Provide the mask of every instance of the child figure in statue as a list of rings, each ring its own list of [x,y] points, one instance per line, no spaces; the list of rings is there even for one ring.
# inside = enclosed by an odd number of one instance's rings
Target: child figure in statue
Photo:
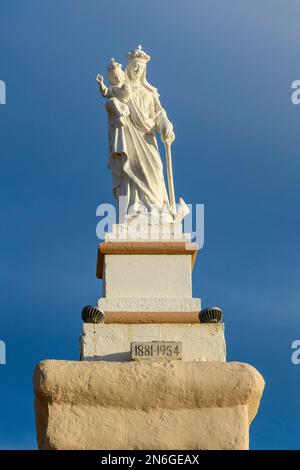
[[[123,127],[126,123],[126,117],[130,114],[129,109],[126,103],[128,102],[130,95],[130,85],[125,82],[125,74],[122,69],[122,65],[116,62],[112,57],[111,62],[107,68],[108,72],[108,78],[110,85],[107,87],[104,83],[103,75],[97,75],[96,80],[99,85],[99,90],[103,97],[107,98],[106,104],[105,106],[108,113],[114,117],[114,123],[115,127]]]

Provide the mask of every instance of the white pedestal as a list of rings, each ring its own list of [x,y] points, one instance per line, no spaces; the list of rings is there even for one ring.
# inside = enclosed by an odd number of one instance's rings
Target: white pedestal
[[[96,360],[117,362],[130,361],[130,342],[172,341],[182,342],[183,352],[183,361],[226,361],[226,347],[223,324],[172,324],[83,324],[81,339],[81,360]]]
[[[193,312],[198,313],[201,308],[200,298],[192,298],[192,272],[197,250],[197,244],[183,241],[163,242],[104,242],[99,245],[97,268],[97,276],[103,279],[103,296],[98,300],[98,305],[105,313],[114,312],[140,312],[144,311],[151,312]]]

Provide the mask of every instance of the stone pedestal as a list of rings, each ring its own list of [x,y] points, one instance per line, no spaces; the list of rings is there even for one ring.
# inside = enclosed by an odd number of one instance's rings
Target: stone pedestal
[[[148,449],[152,450],[169,449],[249,449],[249,427],[256,414],[264,386],[263,378],[252,366],[239,363],[226,363],[226,348],[223,324],[203,324],[199,322],[200,299],[192,296],[192,272],[197,252],[197,245],[188,241],[177,240],[174,233],[172,241],[116,241],[109,238],[98,246],[97,277],[103,280],[103,294],[97,306],[105,311],[105,322],[96,324],[84,323],[81,336],[81,361],[43,361],[36,368],[34,378],[36,424],[39,449],[100,449],[113,450]],[[142,342],[153,345],[157,341],[179,344],[183,354],[175,360],[156,359],[158,355],[130,361],[130,344]]]
[[[182,222],[176,222],[178,223],[164,221],[157,219],[158,220],[149,219],[146,215],[146,220],[139,216],[139,219],[135,219],[135,223],[133,224],[129,222],[114,224],[112,225],[112,229],[110,233],[106,233],[105,238],[105,242],[128,241],[132,242],[167,241],[180,241],[191,242],[191,234],[183,232]]]
[[[36,423],[39,449],[136,449],[185,449],[189,450],[214,449],[249,449],[249,427],[257,411],[264,386],[263,378],[254,368],[246,364],[238,363],[206,362],[137,362],[113,363],[101,362],[43,361],[36,367],[34,380]]]
[[[81,360],[88,360],[117,361],[130,361],[130,346],[131,342],[173,341],[182,343],[183,353],[182,361],[220,361],[225,362],[226,358],[226,348],[223,324],[179,324],[175,323],[171,324],[160,323],[150,324],[124,324],[117,323],[113,324],[84,324],[81,337]]]
[[[188,313],[193,312],[197,314],[201,308],[200,299],[192,297],[192,272],[197,252],[197,244],[183,241],[168,241],[148,242],[112,241],[99,244],[97,267],[97,277],[103,280],[103,295],[98,302],[98,308],[103,309],[108,316],[113,312],[133,312]]]

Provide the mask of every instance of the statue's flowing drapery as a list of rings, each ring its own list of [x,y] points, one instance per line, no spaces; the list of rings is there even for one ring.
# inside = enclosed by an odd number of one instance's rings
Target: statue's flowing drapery
[[[115,197],[125,196],[127,208],[131,206],[137,207],[141,202],[149,209],[153,205],[170,210],[169,201],[164,179],[162,163],[155,135],[156,131],[160,132],[163,126],[168,120],[165,110],[161,106],[158,93],[150,90],[141,84],[132,89],[128,105],[131,114],[126,117],[126,124],[122,127],[115,127],[114,119],[109,116],[109,162],[108,166],[112,172],[113,178],[113,192]]]

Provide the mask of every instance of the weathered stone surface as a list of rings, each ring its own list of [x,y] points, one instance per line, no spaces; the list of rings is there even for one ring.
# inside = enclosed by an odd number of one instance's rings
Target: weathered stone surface
[[[153,324],[157,323],[161,324],[164,323],[171,324],[169,323],[175,324],[200,323],[199,316],[199,311],[171,311],[169,310],[164,312],[160,311],[129,311],[109,311],[105,310],[105,323],[108,324]]]
[[[226,346],[224,334],[224,324],[158,324],[83,324],[81,339],[81,358],[85,360],[120,361],[130,361],[130,343],[141,341],[178,341],[183,343],[183,361],[226,361]]]
[[[137,362],[123,363],[56,361],[50,360],[41,362],[36,368],[34,379],[36,422],[39,449],[46,449],[247,449],[249,444],[249,426],[256,414],[264,386],[264,381],[261,375],[250,365],[239,363],[203,362]]]
[[[147,223],[141,224],[137,229],[132,232],[130,225],[125,223],[117,224],[112,224],[112,229],[111,233],[106,233],[105,237],[105,241],[132,241],[133,238],[140,242],[159,241],[159,242],[166,241],[178,241],[191,242],[191,234],[183,232],[182,223],[167,223],[161,224],[157,221],[153,220],[151,226]]]
[[[139,312],[143,311],[148,312],[195,312],[199,313],[201,309],[201,300],[197,298],[181,298],[141,297],[123,297],[107,298],[103,297],[98,300],[98,308],[103,309],[105,313],[110,311],[121,312],[128,311],[135,312]]]

